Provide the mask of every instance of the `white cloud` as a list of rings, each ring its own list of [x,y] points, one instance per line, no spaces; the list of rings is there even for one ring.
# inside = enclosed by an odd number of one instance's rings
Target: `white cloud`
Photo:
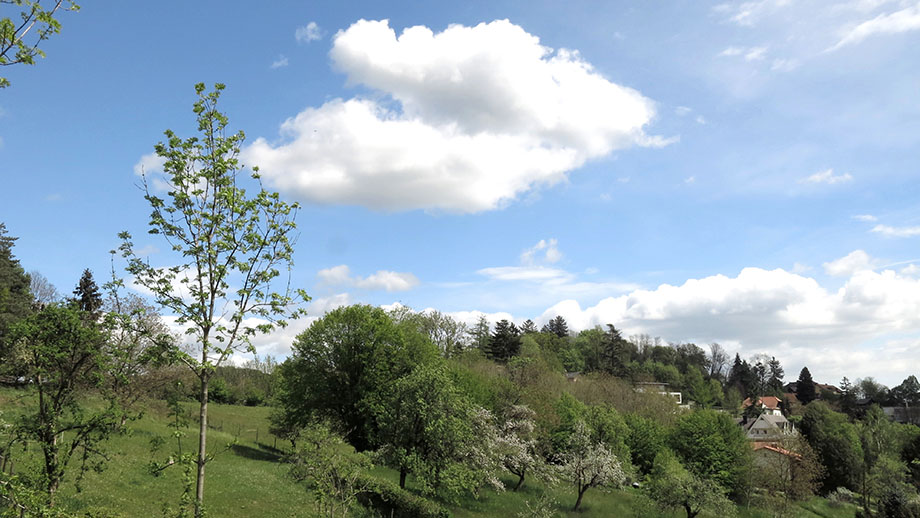
[[[723,57],[728,57],[740,55],[744,53],[745,49],[741,47],[730,46],[725,49],[718,54],[718,56]]]
[[[707,120],[701,115],[698,115],[695,120],[698,124],[703,125],[707,124]]]
[[[559,261],[563,256],[558,247],[558,243],[556,239],[552,238],[548,240],[542,239],[534,246],[521,253],[520,260],[523,265],[532,265],[538,262],[543,262],[553,264]]]
[[[743,26],[752,26],[766,15],[790,3],[792,0],[758,0],[754,1],[717,4],[713,9],[715,12],[726,16],[726,20],[732,23]]]
[[[767,49],[766,47],[753,47],[748,49],[744,55],[745,61],[755,61],[764,59]]]
[[[875,216],[870,214],[860,214],[858,215],[853,215],[852,218],[858,221],[869,222],[875,222],[879,219]]]
[[[916,30],[920,30],[920,2],[895,12],[881,14],[870,20],[865,21],[848,29],[834,46],[830,47],[827,51],[833,51],[845,46],[859,43],[871,36],[879,34],[893,34]]]
[[[683,183],[688,185],[692,184],[696,182],[696,180],[695,176],[691,176],[684,179]]]
[[[352,276],[349,268],[346,264],[320,270],[317,274],[320,284],[333,286],[350,285],[369,290],[384,290],[388,292],[401,291],[407,291],[417,286],[420,282],[416,276],[407,272],[399,272],[380,270],[373,274],[366,277]]]
[[[295,40],[301,43],[308,43],[312,41],[320,40],[322,37],[322,32],[319,26],[315,22],[311,21],[306,25],[297,28],[295,32]]]
[[[692,112],[692,109],[688,107],[684,106],[678,106],[675,110],[675,114],[679,116],[683,116],[687,115]]]
[[[382,210],[428,209],[467,213],[498,209],[530,190],[564,181],[567,173],[588,161],[631,146],[660,147],[674,141],[644,133],[656,113],[653,103],[638,92],[605,79],[575,51],[564,49],[555,51],[540,44],[539,39],[504,19],[475,26],[452,25],[438,34],[423,26],[409,27],[398,36],[386,21],[360,21],[335,35],[330,55],[334,67],[345,74],[349,85],[361,84],[394,100],[371,98],[335,99],[290,118],[281,125],[282,142],[272,143],[261,137],[244,150],[246,162],[259,165],[265,178],[275,187],[309,202],[332,204],[356,204]]]
[[[493,280],[506,281],[544,281],[554,279],[571,279],[572,275],[562,269],[550,268],[543,266],[505,266],[503,267],[491,267],[478,270],[477,273]]]
[[[872,228],[872,232],[881,234],[886,237],[912,237],[920,235],[920,226],[908,227],[895,227],[879,224]]]
[[[138,176],[144,177],[146,181],[150,182],[150,187],[157,191],[165,192],[170,190],[170,185],[165,179],[163,175],[163,169],[166,159],[153,152],[142,156],[133,168],[134,174]]]
[[[833,276],[851,276],[857,272],[865,270],[872,270],[878,265],[878,261],[872,258],[864,250],[855,250],[846,256],[823,264],[824,269],[827,274]]]
[[[279,58],[272,62],[270,66],[271,69],[275,69],[284,67],[288,66],[289,62],[287,57],[283,55],[280,55]]]
[[[853,180],[853,178],[848,172],[841,175],[834,175],[833,169],[826,169],[805,178],[800,179],[798,183],[809,184],[822,184],[835,185],[835,184],[848,182]]]
[[[920,280],[889,270],[878,272],[866,269],[855,269],[843,286],[835,291],[822,287],[816,280],[779,269],[744,268],[735,278],[721,275],[689,280],[680,286],[662,285],[652,290],[639,290],[617,297],[608,297],[584,309],[574,298],[562,301],[547,309],[538,320],[542,322],[561,314],[574,330],[612,323],[629,334],[646,333],[673,341],[686,340],[701,344],[712,342],[737,344],[743,355],[766,351],[776,355],[787,367],[807,365],[824,380],[835,381],[844,376],[902,377],[915,366],[920,347]],[[860,363],[852,358],[874,361]]]

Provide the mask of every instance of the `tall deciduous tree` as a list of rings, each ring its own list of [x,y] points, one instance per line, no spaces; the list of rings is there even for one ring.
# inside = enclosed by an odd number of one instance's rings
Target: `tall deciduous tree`
[[[273,419],[278,429],[290,433],[307,424],[315,417],[329,419],[340,428],[349,442],[359,450],[366,450],[377,446],[377,426],[375,413],[398,379],[407,375],[419,364],[437,359],[437,351],[431,343],[408,326],[398,326],[382,309],[366,305],[355,305],[335,309],[315,322],[294,340],[292,356],[280,366],[281,375],[279,401],[282,412]]]
[[[18,16],[0,18],[0,66],[6,66],[18,64],[34,65],[36,57],[44,57],[45,53],[39,48],[40,44],[61,30],[61,23],[54,17],[59,9],[74,11],[79,10],[79,6],[72,0],[57,0],[49,2],[43,2],[39,0],[3,0],[0,5],[6,4],[18,6],[22,9]],[[8,87],[10,83],[8,79],[0,76],[0,88]]]
[[[685,510],[687,518],[695,518],[700,512],[707,511],[716,516],[727,517],[736,515],[736,509],[724,495],[723,488],[713,481],[702,477],[685,469],[671,451],[665,450],[656,456],[645,490],[650,497],[663,509]]]
[[[243,131],[227,135],[228,118],[218,110],[217,103],[224,85],[216,84],[212,92],[207,92],[204,83],[194,86],[198,98],[194,105],[200,136],[183,139],[170,130],[165,131],[167,142],[155,145],[156,154],[165,161],[163,168],[170,189],[163,199],[145,181],[145,199],[151,204],[150,233],[163,236],[174,253],[176,263],[163,267],[154,267],[134,253],[130,234],[121,233],[123,252],[129,260],[128,270],[139,284],[152,292],[156,302],[178,317],[176,322],[185,326],[197,349],[197,357],[182,353],[180,357],[199,380],[200,422],[198,447],[195,514],[203,515],[205,468],[207,462],[208,388],[216,369],[238,350],[254,351],[250,340],[255,334],[267,332],[302,313],[296,306],[297,297],[308,298],[302,290],[293,293],[288,284],[280,293],[275,290],[275,280],[292,265],[294,221],[297,205],[283,202],[277,193],[268,191],[260,183],[257,167],[250,175],[245,175],[237,157],[244,138]],[[243,185],[245,176],[251,176],[253,192],[247,192]]]

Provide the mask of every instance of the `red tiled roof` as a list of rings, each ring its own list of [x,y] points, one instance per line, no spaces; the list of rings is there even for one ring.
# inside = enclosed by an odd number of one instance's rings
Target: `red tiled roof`
[[[760,442],[756,441],[752,443],[753,450],[756,451],[761,449],[765,449],[791,457],[797,459],[801,459],[801,455],[791,451],[785,449],[779,446],[775,443],[769,442]]]
[[[758,399],[758,402],[763,404],[764,407],[771,410],[778,409],[779,407],[780,399],[774,396],[766,396]],[[750,398],[746,398],[742,405],[745,409],[746,408],[752,405]]]

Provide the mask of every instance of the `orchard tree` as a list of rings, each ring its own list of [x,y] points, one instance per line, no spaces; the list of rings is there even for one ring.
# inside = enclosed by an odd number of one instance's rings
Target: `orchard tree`
[[[584,421],[577,421],[572,432],[569,436],[565,451],[557,457],[561,479],[574,485],[577,493],[577,497],[573,510],[578,511],[581,505],[584,494],[589,488],[609,488],[621,486],[625,482],[626,477],[619,459],[604,443],[593,438],[591,432]]]
[[[290,272],[293,250],[294,217],[299,206],[282,201],[276,192],[267,191],[262,185],[256,168],[247,175],[237,158],[244,138],[243,131],[227,135],[228,118],[216,108],[224,84],[216,84],[212,92],[207,92],[204,83],[194,86],[198,98],[194,105],[200,137],[181,138],[170,130],[165,131],[167,142],[155,145],[155,151],[164,161],[163,170],[170,189],[163,198],[144,179],[145,198],[152,208],[149,233],[163,237],[176,260],[169,266],[153,267],[134,252],[130,234],[123,232],[121,249],[129,262],[127,269],[139,285],[152,292],[156,302],[177,317],[177,323],[185,327],[197,354],[180,353],[178,357],[197,375],[200,410],[195,511],[196,517],[203,514],[207,444],[209,385],[215,371],[238,350],[255,352],[250,339],[258,333],[266,333],[303,313],[295,304],[308,298],[302,290],[293,293],[288,283],[279,294],[274,285],[283,270]],[[252,193],[244,188],[245,176],[251,176]]]
[[[59,9],[74,11],[79,10],[79,6],[72,0],[55,0],[47,3],[40,0],[5,0],[0,2],[0,6],[7,5],[20,6],[22,10],[18,15],[13,17],[5,16],[0,19],[0,66],[8,66],[18,64],[34,65],[36,57],[45,57],[45,53],[39,48],[40,44],[61,30],[61,23],[54,17]],[[0,76],[0,88],[8,87],[10,83],[8,79]]]
[[[686,469],[671,451],[664,450],[656,456],[645,490],[649,497],[663,509],[684,510],[688,518],[695,518],[700,512],[707,511],[714,516],[729,517],[737,515],[735,507],[725,496],[722,488],[712,480],[704,478]]]

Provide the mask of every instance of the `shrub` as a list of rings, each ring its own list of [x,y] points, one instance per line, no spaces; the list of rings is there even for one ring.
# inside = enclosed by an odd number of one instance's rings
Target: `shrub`
[[[398,516],[404,518],[450,518],[450,513],[439,504],[413,494],[400,488],[397,484],[369,476],[365,476],[361,483],[365,488],[363,492],[358,495],[358,501],[364,506],[372,509],[383,516]]]

